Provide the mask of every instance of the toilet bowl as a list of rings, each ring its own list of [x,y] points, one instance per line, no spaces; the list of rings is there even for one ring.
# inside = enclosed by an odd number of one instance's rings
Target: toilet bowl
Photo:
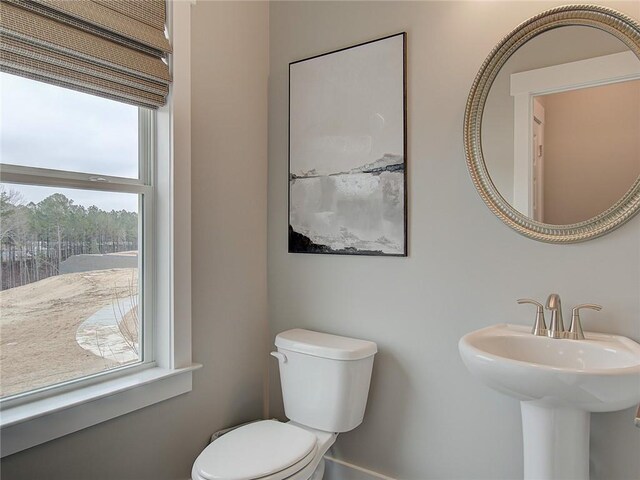
[[[372,342],[301,329],[293,329],[276,335],[277,352],[271,353],[278,361],[285,414],[290,421],[286,423],[273,420],[258,421],[234,429],[216,439],[200,453],[192,468],[192,480],[321,480],[324,473],[324,455],[336,440],[338,433],[352,430],[362,422],[367,401],[374,356],[378,347]]]
[[[192,480],[320,480],[324,472],[324,463],[323,456],[335,441],[337,434],[312,429],[292,422],[284,423],[273,420],[266,420],[249,424],[227,433],[209,445],[197,458],[192,470]]]

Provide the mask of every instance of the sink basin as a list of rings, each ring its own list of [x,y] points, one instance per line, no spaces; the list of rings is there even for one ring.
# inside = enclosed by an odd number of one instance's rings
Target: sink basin
[[[482,329],[465,335],[459,342],[459,349],[463,360],[468,369],[482,381],[496,390],[525,401],[537,401],[548,405],[569,406],[592,412],[615,411],[631,407],[640,401],[640,345],[624,336],[585,332],[585,340],[561,340],[531,335],[529,327],[516,325],[502,324]]]
[[[470,333],[459,339],[459,350],[463,361],[472,374],[491,388],[520,400],[522,414],[525,479],[589,479],[589,441],[590,413],[623,410],[640,402],[640,344],[623,336],[586,332],[584,340],[555,339],[532,335],[529,327],[509,324],[499,324]],[[562,452],[557,449],[561,444]]]

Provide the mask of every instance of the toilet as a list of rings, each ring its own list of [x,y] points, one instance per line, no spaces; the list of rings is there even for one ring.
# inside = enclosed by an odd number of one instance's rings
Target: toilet
[[[333,444],[339,433],[352,430],[362,423],[367,400],[374,357],[378,348],[373,342],[301,329],[294,329],[277,334],[275,342],[277,351],[270,354],[278,359],[285,414],[290,421],[286,423],[273,420],[258,421],[237,428],[221,436],[206,447],[197,458],[192,469],[192,480],[321,480],[324,473],[324,455]]]

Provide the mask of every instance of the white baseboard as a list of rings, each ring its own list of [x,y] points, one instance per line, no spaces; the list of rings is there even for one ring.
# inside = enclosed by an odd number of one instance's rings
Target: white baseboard
[[[391,477],[386,476],[378,473],[326,455],[324,457],[326,461],[325,468],[324,480],[396,480]]]

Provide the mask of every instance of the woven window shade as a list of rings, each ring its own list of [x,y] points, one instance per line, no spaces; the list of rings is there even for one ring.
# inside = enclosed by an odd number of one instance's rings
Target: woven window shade
[[[166,10],[164,0],[1,0],[0,5],[0,70],[41,81],[143,107],[156,108],[165,104],[171,79],[165,55],[171,52],[171,47],[165,35]]]

